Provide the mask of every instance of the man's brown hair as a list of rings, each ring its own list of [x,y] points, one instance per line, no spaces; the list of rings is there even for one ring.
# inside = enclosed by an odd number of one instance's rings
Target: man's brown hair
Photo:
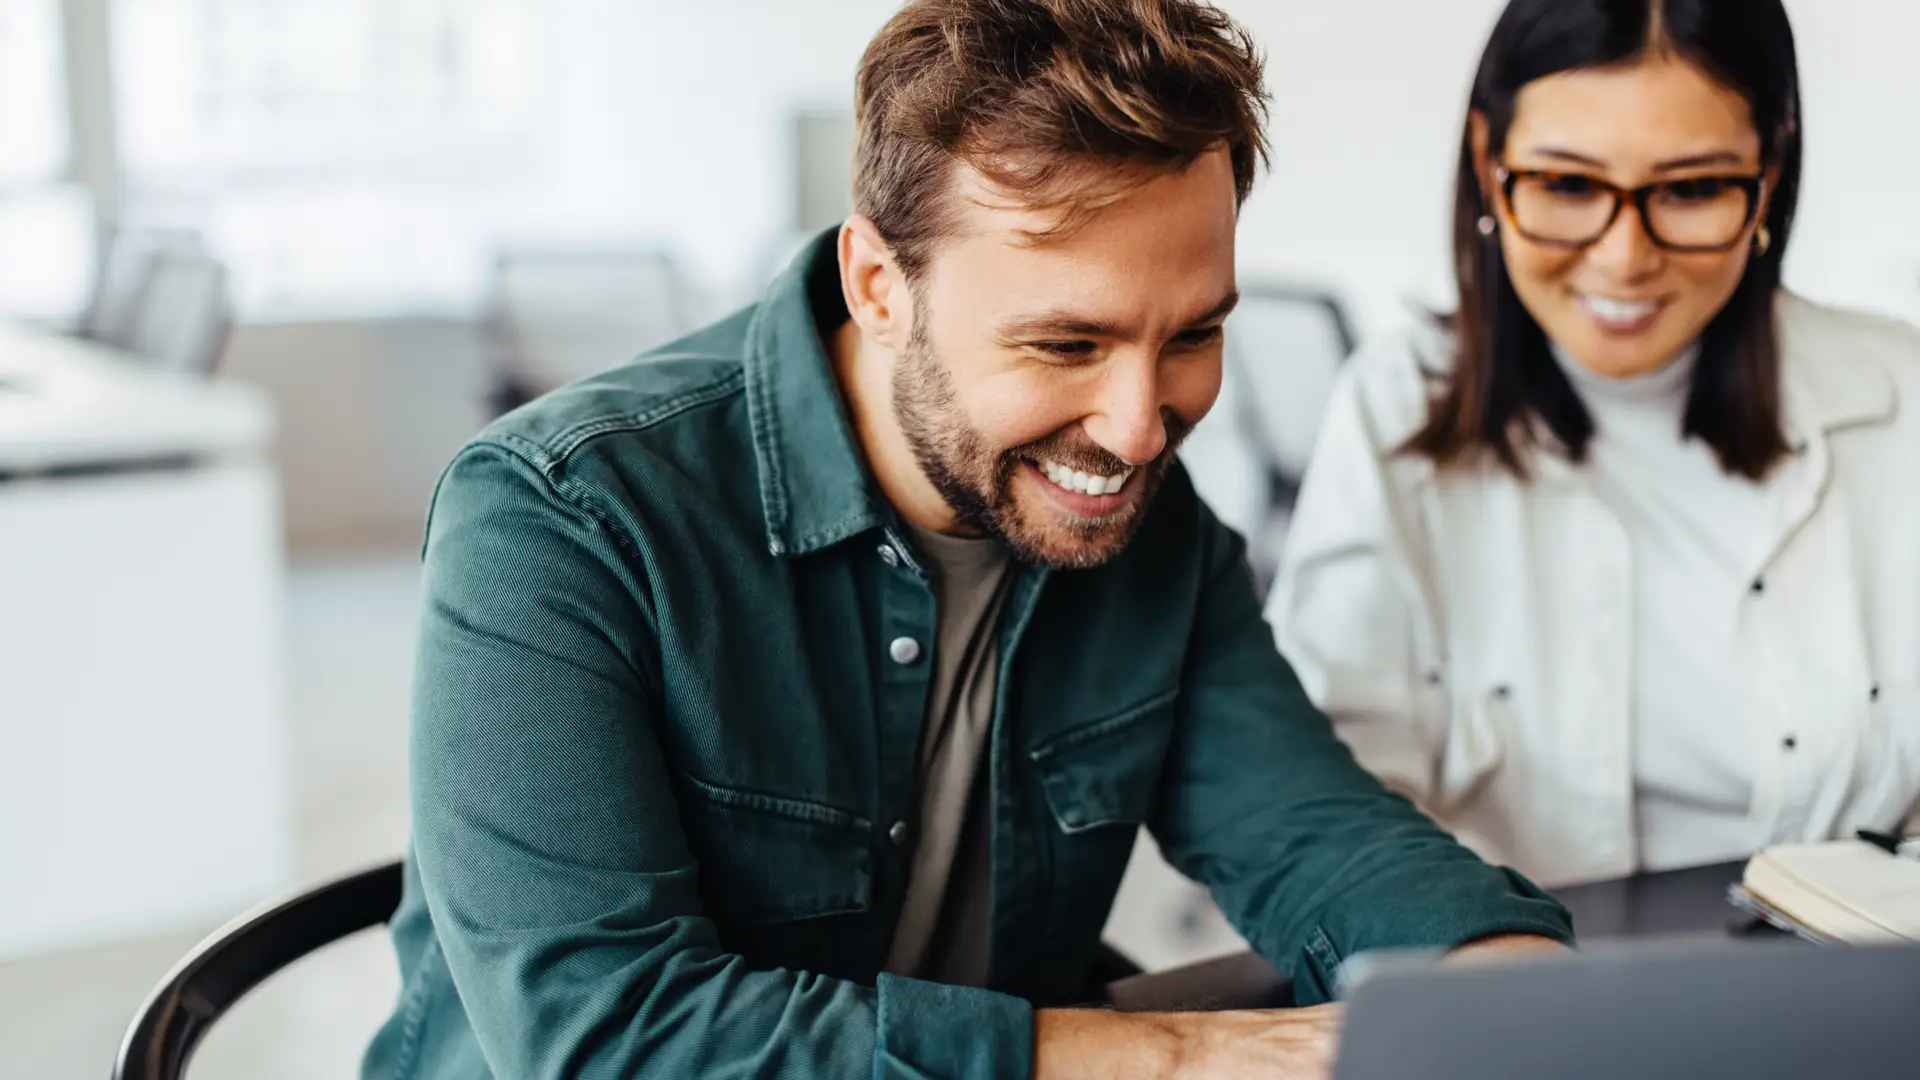
[[[1215,7],[1192,0],[912,0],[871,41],[858,67],[853,209],[873,220],[909,278],[922,271],[935,243],[953,233],[955,209],[949,190],[957,163],[965,163],[1023,205],[1063,211],[1058,229],[1070,228],[1082,213],[1144,181],[1183,169],[1209,150],[1224,146],[1230,155],[1238,198],[1244,200],[1267,153],[1262,61],[1248,33]]]

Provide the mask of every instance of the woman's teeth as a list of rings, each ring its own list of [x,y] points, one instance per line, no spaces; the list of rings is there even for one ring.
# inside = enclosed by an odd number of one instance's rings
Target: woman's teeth
[[[1037,462],[1038,469],[1054,484],[1069,491],[1095,496],[1115,494],[1120,491],[1131,474],[1131,469],[1116,476],[1093,476],[1050,461]]]
[[[1626,301],[1584,294],[1578,294],[1579,303],[1591,314],[1603,322],[1614,324],[1629,325],[1645,320],[1658,312],[1661,306],[1658,301]]]

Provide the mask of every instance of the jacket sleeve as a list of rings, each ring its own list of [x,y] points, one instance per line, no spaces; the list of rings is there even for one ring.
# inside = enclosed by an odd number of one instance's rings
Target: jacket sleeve
[[[1358,358],[1337,385],[1290,525],[1282,562],[1265,610],[1279,649],[1292,665],[1311,700],[1330,716],[1338,733],[1370,771],[1426,809],[1443,812],[1442,762],[1450,737],[1446,687],[1441,686],[1424,538],[1409,483],[1392,472],[1400,425],[1388,433],[1367,402],[1362,376],[1377,379],[1379,371],[1363,372]]]
[[[582,1077],[897,1078],[1026,1076],[1031,1061],[1032,1008],[1014,997],[882,975],[876,988],[804,972],[756,969],[725,946],[696,891],[697,862],[683,831],[660,739],[657,637],[633,547],[606,525],[588,498],[514,453],[482,444],[457,459],[437,492],[425,562],[424,609],[415,680],[412,755],[415,855],[438,942],[492,1075],[530,1080]]]
[[[1500,933],[1530,933],[1570,942],[1571,919],[1560,905],[1517,873],[1488,865],[1361,767],[1303,692],[1263,622],[1240,539],[1202,510],[1206,555],[1202,603],[1183,680],[1178,731],[1152,831],[1175,867],[1209,887],[1229,918],[1260,954],[1291,976],[1302,1004],[1329,999],[1338,965],[1351,955],[1371,949],[1449,947]]]

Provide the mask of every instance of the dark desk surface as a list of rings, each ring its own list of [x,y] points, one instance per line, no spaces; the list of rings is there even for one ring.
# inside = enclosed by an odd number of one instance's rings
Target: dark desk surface
[[[1634,939],[1729,930],[1750,921],[1727,901],[1728,887],[1741,879],[1745,862],[1733,862],[1563,888],[1553,892],[1573,915],[1575,929],[1583,940]]]
[[[1593,942],[1732,931],[1750,922],[1726,902],[1727,887],[1740,879],[1745,862],[1734,862],[1555,889],[1554,894],[1571,912],[1580,939]],[[1274,1007],[1291,1003],[1289,980],[1256,955],[1243,953],[1180,968],[1123,979],[1109,985],[1108,992],[1115,1007],[1132,1010]]]

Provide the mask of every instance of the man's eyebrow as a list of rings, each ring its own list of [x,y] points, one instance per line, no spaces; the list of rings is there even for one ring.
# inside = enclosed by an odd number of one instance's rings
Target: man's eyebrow
[[[1082,337],[1121,336],[1122,328],[1110,319],[1092,318],[1067,309],[1053,309],[1028,316],[1022,316],[1000,325],[997,332],[1005,338]]]
[[[1211,309],[1189,322],[1189,327],[1196,327],[1224,319],[1238,306],[1241,297],[1237,289],[1230,291]]]
[[[999,336],[1011,339],[1099,337],[1124,337],[1126,330],[1113,320],[1088,316],[1066,309],[1053,309],[1028,316],[1018,317],[998,327]],[[1189,328],[1201,326],[1226,317],[1238,304],[1240,296],[1237,290],[1230,292],[1211,308],[1187,322]]]

